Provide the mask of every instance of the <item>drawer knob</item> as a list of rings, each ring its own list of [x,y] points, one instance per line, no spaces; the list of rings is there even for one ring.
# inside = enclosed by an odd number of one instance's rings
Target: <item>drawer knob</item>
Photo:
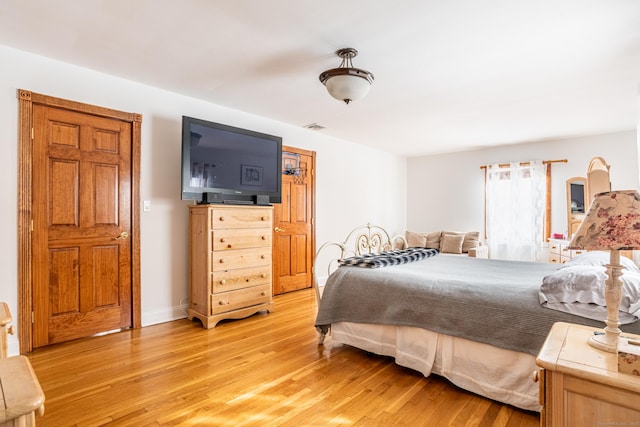
[[[227,240],[225,238],[221,238],[220,241],[222,243],[223,243]]]
[[[224,279],[223,279],[218,282],[222,285],[226,284],[226,280]]]
[[[261,276],[261,278],[265,278],[268,276],[264,273],[262,273]]]
[[[263,290],[261,293],[261,296],[266,296],[266,294]]]
[[[264,254],[262,256],[261,254],[261,259],[265,259],[266,258]]]
[[[261,236],[262,241],[263,240],[266,240],[266,236]]]
[[[224,217],[222,215],[220,218],[219,216],[219,221],[222,221],[220,222],[224,221]]]
[[[221,300],[219,301],[219,305],[228,305],[229,303],[229,301]]]
[[[261,218],[262,221],[266,221],[268,218],[269,217],[263,216]]]
[[[220,263],[224,263],[224,259],[220,259],[219,262]]]

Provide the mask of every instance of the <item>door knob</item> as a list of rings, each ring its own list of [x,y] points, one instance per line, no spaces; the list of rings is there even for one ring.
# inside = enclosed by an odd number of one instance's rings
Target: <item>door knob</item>
[[[278,227],[275,227],[274,230],[276,232],[284,232],[285,230]]]
[[[127,239],[129,235],[128,232],[124,231],[122,232],[121,232],[119,236],[115,237],[114,236],[114,240],[123,240]]]

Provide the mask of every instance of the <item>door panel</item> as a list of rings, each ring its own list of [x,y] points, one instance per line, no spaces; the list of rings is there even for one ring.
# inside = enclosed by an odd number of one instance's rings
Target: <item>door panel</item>
[[[131,245],[128,237],[131,232],[131,159],[132,125],[128,122],[47,106],[35,105],[33,109],[34,127],[33,150],[33,264],[33,346],[37,347],[90,335],[101,332],[132,326],[131,284]]]
[[[308,151],[286,147],[282,150],[299,156],[299,165],[294,174],[283,174],[282,191],[282,203],[274,206],[274,294],[278,294],[311,287],[312,283],[312,262],[315,250],[313,217],[314,213],[314,205],[315,153]]]

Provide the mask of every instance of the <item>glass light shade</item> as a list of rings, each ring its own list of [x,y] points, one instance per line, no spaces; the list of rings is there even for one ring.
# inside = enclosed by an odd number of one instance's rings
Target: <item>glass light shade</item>
[[[369,91],[371,85],[367,79],[353,75],[347,74],[330,77],[325,84],[330,95],[336,99],[343,101],[356,101],[365,97]]]

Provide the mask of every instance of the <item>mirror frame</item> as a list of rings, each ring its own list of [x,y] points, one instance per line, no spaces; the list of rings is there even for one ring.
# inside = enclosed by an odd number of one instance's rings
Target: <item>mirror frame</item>
[[[595,194],[611,191],[611,186],[609,173],[610,167],[602,157],[594,157],[590,162],[587,171],[587,192],[588,202],[586,206],[587,208]]]

